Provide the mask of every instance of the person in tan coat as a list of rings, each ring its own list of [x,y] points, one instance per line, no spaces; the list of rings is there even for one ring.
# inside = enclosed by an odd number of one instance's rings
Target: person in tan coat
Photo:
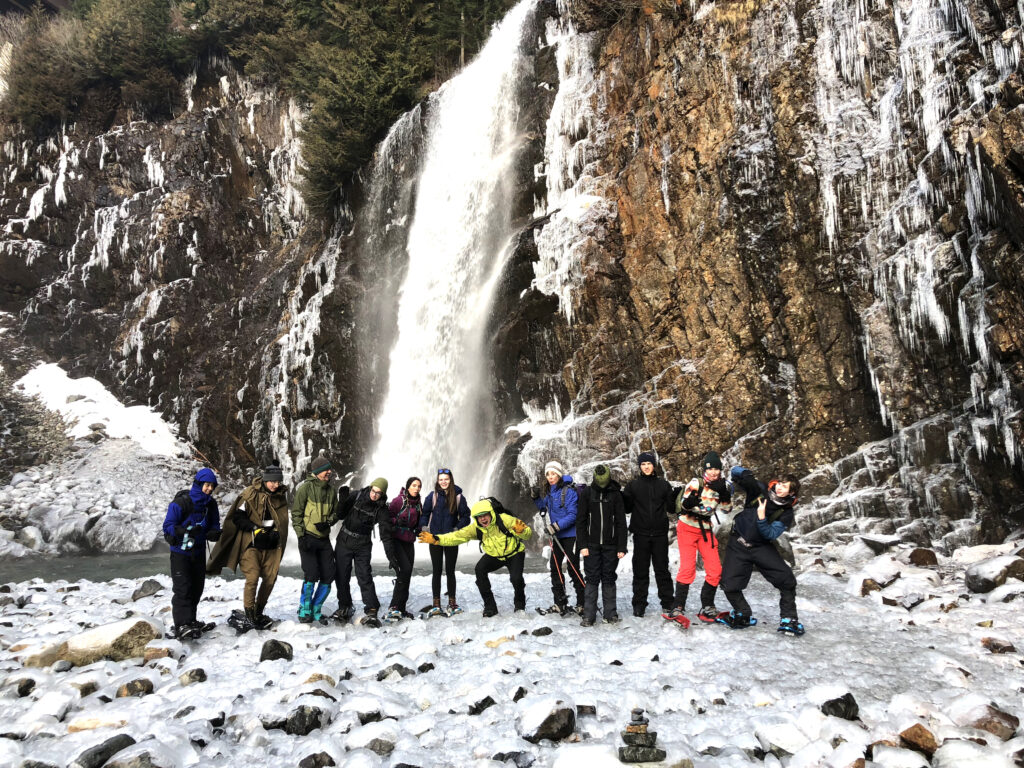
[[[221,538],[211,554],[207,567],[207,574],[217,575],[224,566],[236,571],[240,568],[245,578],[243,598],[244,615],[229,623],[240,631],[269,628],[274,622],[264,612],[279,571],[287,539],[289,526],[289,510],[281,467],[271,465],[238,495],[226,517]]]

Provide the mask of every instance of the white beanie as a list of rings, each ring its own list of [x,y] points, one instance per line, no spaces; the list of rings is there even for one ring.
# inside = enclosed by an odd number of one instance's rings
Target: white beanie
[[[556,472],[560,477],[564,475],[564,470],[562,466],[558,461],[552,460],[545,465],[544,472],[545,476],[550,470]]]

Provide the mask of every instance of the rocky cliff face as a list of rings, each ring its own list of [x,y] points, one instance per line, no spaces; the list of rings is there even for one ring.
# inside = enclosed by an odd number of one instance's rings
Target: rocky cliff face
[[[1017,69],[1021,43],[1017,8],[971,4],[828,2],[733,2],[695,6],[649,3],[614,17],[602,3],[569,2],[566,14],[584,33],[572,56],[589,56],[594,63],[586,114],[572,139],[582,155],[572,175],[577,194],[595,198],[585,213],[555,214],[547,229],[573,219],[573,246],[553,269],[572,290],[542,289],[520,323],[529,328],[543,301],[558,297],[564,316],[537,329],[534,343],[550,383],[559,373],[563,389],[555,395],[538,392],[534,370],[519,370],[517,389],[533,397],[534,411],[571,402],[571,415],[554,431],[528,443],[519,464],[529,475],[544,452],[565,455],[574,466],[614,456],[625,471],[638,448],[656,448],[670,478],[687,477],[703,452],[713,448],[764,473],[790,468],[808,477],[807,495],[817,499],[802,520],[822,541],[870,526],[924,540],[999,539],[1021,521],[1020,428],[1022,296],[1012,265],[1021,257],[1021,85]]]

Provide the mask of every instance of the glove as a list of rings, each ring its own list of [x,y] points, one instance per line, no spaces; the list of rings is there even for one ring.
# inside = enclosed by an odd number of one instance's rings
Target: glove
[[[535,487],[530,487],[530,495],[532,499],[536,500],[540,498],[540,493],[539,489]]]
[[[695,479],[689,482],[685,488],[684,491],[685,494],[690,495],[698,491],[699,487],[699,481]]]
[[[269,550],[276,549],[280,543],[280,535],[275,529],[257,528],[253,532],[254,537],[253,542],[256,548],[262,550]]]
[[[217,542],[221,535],[221,529],[216,529],[207,531],[206,536],[207,541]]]
[[[315,523],[316,528],[320,533],[325,533],[329,532],[331,528],[331,524],[325,521]]]
[[[432,545],[438,544],[438,538],[428,531],[422,531],[417,538],[420,543],[424,543]]]
[[[549,523],[545,525],[546,532],[552,536],[555,536],[557,530],[554,525]]]
[[[517,519],[511,524],[512,531],[516,534],[522,534],[527,527],[524,521]]]

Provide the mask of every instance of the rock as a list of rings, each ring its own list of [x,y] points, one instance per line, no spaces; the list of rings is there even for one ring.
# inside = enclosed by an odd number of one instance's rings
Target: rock
[[[46,542],[39,528],[29,525],[21,529],[16,535],[16,540],[28,549],[37,550]]]
[[[290,735],[305,736],[314,730],[326,726],[330,720],[321,708],[307,705],[302,705],[290,712],[283,726],[283,730]]]
[[[933,733],[918,722],[900,733],[900,740],[902,745],[928,756],[930,758],[934,753],[939,745]]]
[[[872,592],[879,591],[883,588],[881,585],[873,579],[869,578],[866,578],[862,580],[859,592],[860,596],[864,597]]]
[[[513,762],[516,768],[530,768],[537,759],[531,754],[524,751],[513,750],[511,751],[500,751],[492,755],[491,759],[501,763]]]
[[[1005,639],[993,637],[984,637],[981,641],[981,645],[994,654],[1015,653],[1016,649],[1014,645]]]
[[[597,716],[597,709],[595,705],[585,704],[577,704],[576,710],[577,712],[577,717],[586,716]]]
[[[154,579],[147,579],[132,593],[131,600],[134,601],[157,594],[163,587],[161,583]]]
[[[618,747],[618,757],[620,762],[629,763],[659,762],[665,760],[667,756],[666,751],[656,747],[634,746]]]
[[[424,662],[417,667],[417,671],[422,674],[430,671],[435,669],[435,665],[430,662]]]
[[[270,639],[264,643],[261,651],[260,662],[283,659],[289,661],[293,659],[293,651],[292,646],[288,643],[274,639]]]
[[[36,681],[31,678],[23,678],[7,683],[7,685],[14,686],[19,697],[25,697],[32,693],[36,686]]]
[[[1005,583],[1009,577],[1024,579],[1024,559],[1010,555],[1005,555],[984,560],[968,568],[965,574],[965,580],[968,591],[978,593],[986,593]]]
[[[68,768],[100,768],[113,756],[117,753],[136,743],[135,739],[127,734],[117,734],[98,745],[88,748],[81,753],[68,764]]]
[[[992,705],[988,704],[962,714],[958,713],[954,714],[954,720],[958,725],[985,731],[994,735],[1003,741],[1007,741],[1015,735],[1020,723],[1019,718],[1003,711]]]
[[[96,681],[90,680],[79,682],[71,682],[70,685],[74,688],[78,690],[81,697],[84,698],[90,695],[98,690],[99,685]]]
[[[852,694],[848,692],[841,697],[829,700],[823,703],[820,708],[822,713],[826,715],[841,718],[847,720],[857,720],[859,716],[859,707]]]
[[[152,694],[154,689],[153,682],[146,678],[141,678],[122,684],[117,690],[116,697],[119,698],[133,696],[139,697]]]
[[[207,675],[204,669],[200,668],[195,668],[188,670],[179,675],[179,681],[182,686],[187,686],[192,684],[205,682],[207,679]]]
[[[106,431],[107,427],[106,423],[100,422],[96,422],[88,426],[90,431]]]
[[[397,675],[398,678],[402,678],[416,674],[415,670],[409,668],[399,663],[393,663],[378,672],[376,678],[379,682],[387,679],[393,675]]]
[[[63,673],[69,671],[73,668],[73,664],[69,661],[65,659],[57,660],[51,667],[51,670],[55,673]]]
[[[553,631],[550,627],[546,626],[542,626],[535,629],[530,633],[534,636],[538,636],[538,637],[551,635]]]
[[[391,754],[400,736],[398,724],[394,719],[387,719],[367,724],[360,728],[352,730],[345,739],[345,746],[347,750],[367,749],[383,757]]]
[[[116,715],[107,716],[99,715],[93,716],[79,716],[70,721],[68,728],[68,732],[78,732],[94,730],[100,728],[121,728],[127,726],[128,722],[122,716]]]
[[[657,739],[657,733],[651,731],[644,733],[623,731],[621,734],[622,741],[628,746],[655,747]]]
[[[319,752],[307,756],[301,759],[299,763],[299,768],[325,768],[329,766],[335,766],[336,762],[327,752]]]
[[[163,633],[147,620],[129,619],[122,621],[97,627],[72,637],[65,642],[47,647],[21,659],[25,666],[49,666],[59,659],[65,660],[76,666],[84,666],[103,659],[118,661],[143,656],[146,644]]]
[[[514,641],[514,638],[510,636],[501,636],[503,637],[494,638],[483,643],[489,648],[496,648],[506,643]]]
[[[755,728],[755,736],[765,751],[771,753],[780,758],[795,754],[810,743],[810,739],[799,729],[795,723],[787,720],[777,720],[764,723]]]
[[[489,695],[475,703],[469,707],[468,712],[469,715],[478,715],[490,707],[495,705],[496,703],[492,697]]]
[[[327,683],[331,687],[335,687],[337,684],[335,679],[331,676],[325,673],[315,672],[305,681],[306,684],[310,684],[322,681]]]
[[[144,745],[136,745],[129,749],[130,754],[123,756],[115,755],[103,768],[177,768],[178,762],[172,755],[166,754],[160,749],[156,747],[140,749]]]
[[[948,739],[938,749],[932,759],[931,768],[1014,768],[1010,758],[1001,755],[994,749],[965,740]]]
[[[523,686],[519,686],[514,693],[512,698],[513,702],[517,702],[528,695],[528,691]]]
[[[158,646],[148,645],[144,648],[143,655],[143,660],[145,664],[160,658],[172,658],[172,649],[166,646]]]
[[[870,534],[872,535],[862,535],[859,537],[876,555],[880,555],[900,543],[901,538],[895,535]]]
[[[911,551],[908,557],[910,563],[915,566],[920,567],[938,566],[938,560],[936,554],[930,549],[918,547]]]
[[[556,697],[548,696],[530,705],[520,720],[520,732],[524,739],[535,744],[545,738],[555,742],[571,735],[575,731],[576,719],[575,707],[569,703]]]

